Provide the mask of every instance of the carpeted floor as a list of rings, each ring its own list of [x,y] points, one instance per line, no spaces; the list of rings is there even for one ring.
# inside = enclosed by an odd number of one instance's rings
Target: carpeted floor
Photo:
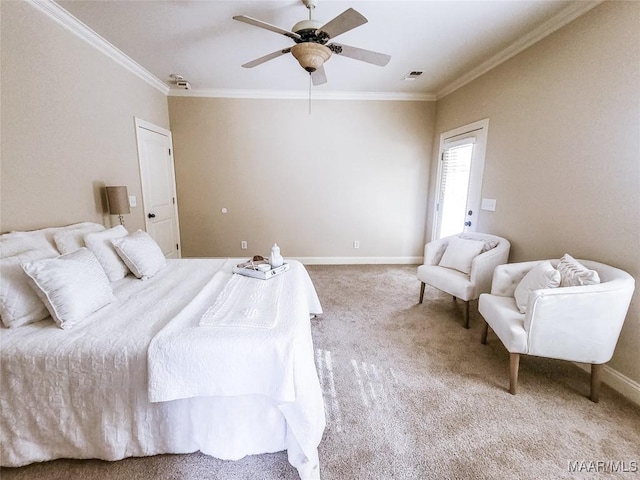
[[[454,303],[451,297],[427,286],[424,304],[417,304],[419,289],[414,266],[308,266],[326,313],[312,322],[318,372],[325,398],[327,427],[319,450],[322,480],[376,479],[487,479],[640,478],[640,409],[603,384],[599,405],[588,401],[589,375],[571,363],[530,357],[521,358],[518,396],[508,394],[508,353],[492,333],[487,346],[480,343],[482,320],[474,303],[471,308],[471,330],[462,327],[462,302]],[[222,461],[197,453],[189,455],[164,455],[111,462],[92,460],[60,460],[0,471],[1,480],[46,479],[171,479],[182,480],[211,479],[297,479],[297,474],[283,453],[247,457],[237,462]]]

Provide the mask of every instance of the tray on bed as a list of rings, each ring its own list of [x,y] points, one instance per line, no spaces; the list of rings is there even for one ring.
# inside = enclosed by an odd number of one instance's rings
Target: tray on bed
[[[240,264],[233,266],[232,271],[234,273],[264,280],[269,279],[288,271],[290,267],[288,262],[278,267],[265,271],[256,270],[250,266],[243,266],[244,264]]]

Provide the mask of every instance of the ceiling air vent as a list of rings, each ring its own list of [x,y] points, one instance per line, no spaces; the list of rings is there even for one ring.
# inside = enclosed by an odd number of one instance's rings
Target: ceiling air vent
[[[412,71],[408,73],[402,78],[402,80],[407,81],[412,81],[416,80],[419,76],[423,74],[423,71]]]
[[[191,85],[190,84],[182,75],[176,74],[171,74],[170,76],[172,80],[171,79],[171,83],[175,84],[178,88],[181,88],[187,90],[191,89]]]

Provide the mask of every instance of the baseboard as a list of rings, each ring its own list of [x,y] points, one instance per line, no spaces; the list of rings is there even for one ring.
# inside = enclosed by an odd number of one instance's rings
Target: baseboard
[[[306,265],[345,265],[356,264],[360,265],[367,264],[394,264],[417,265],[422,264],[423,260],[423,257],[418,257],[287,257],[296,260]]]
[[[640,407],[640,384],[629,378],[607,365],[604,365],[601,373],[601,380],[619,393]],[[589,373],[590,373],[590,364],[574,363],[579,367]]]

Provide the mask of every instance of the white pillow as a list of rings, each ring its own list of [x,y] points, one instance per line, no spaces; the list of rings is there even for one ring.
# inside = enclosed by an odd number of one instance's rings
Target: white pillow
[[[520,313],[526,313],[526,309],[530,293],[536,290],[559,287],[561,278],[560,272],[553,267],[550,261],[546,260],[539,263],[526,274],[515,289],[514,296]]]
[[[56,323],[63,329],[70,328],[87,317],[92,313],[115,300],[110,283],[103,269],[94,254],[86,248],[82,248],[74,252],[54,258],[33,261],[22,264],[22,268],[32,281],[32,286],[51,314]]]
[[[49,242],[43,230],[36,230],[25,232],[13,232],[0,235],[0,257],[4,258],[13,256],[30,251],[37,250],[45,250],[49,252],[54,256],[59,255],[53,244]]]
[[[561,277],[560,287],[564,287],[600,284],[600,279],[598,274],[595,270],[590,270],[576,260],[569,254],[565,254],[559,261],[557,268],[560,273]]]
[[[93,252],[103,268],[110,281],[116,281],[125,277],[129,272],[128,268],[116,252],[111,240],[122,238],[128,235],[127,229],[120,225],[104,231],[92,233],[85,235],[84,240],[87,248]]]
[[[166,265],[166,260],[162,251],[156,242],[145,231],[139,230],[124,238],[111,241],[115,249],[127,266],[136,277],[145,280],[153,276]]]
[[[489,239],[481,239],[477,237],[475,237],[470,234],[461,234],[460,233],[459,238],[479,241],[483,241],[484,242],[484,246],[481,252],[482,253],[484,253],[496,247],[499,243],[497,240]]]
[[[29,279],[21,267],[21,263],[46,258],[56,257],[48,250],[34,250],[0,260],[0,314],[3,324],[10,329],[42,320],[49,316],[48,310],[30,285]]]
[[[105,227],[99,224],[87,223],[89,224],[82,224],[77,228],[61,230],[55,233],[53,237],[54,241],[59,252],[62,254],[70,253],[79,249],[85,246],[84,237],[90,233],[104,231]]]
[[[470,274],[472,261],[483,249],[486,244],[482,241],[463,239],[455,237],[450,239],[442,258],[439,263],[440,266],[454,269],[466,274]]]

